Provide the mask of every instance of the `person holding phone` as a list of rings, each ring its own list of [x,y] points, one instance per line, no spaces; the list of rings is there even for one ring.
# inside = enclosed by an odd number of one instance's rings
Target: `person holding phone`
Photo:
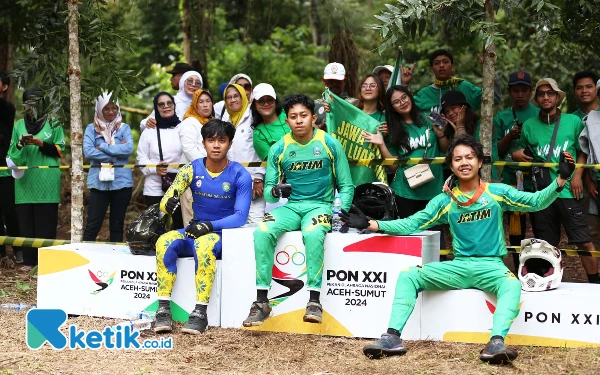
[[[23,101],[25,108],[25,116],[14,125],[12,136],[12,140],[7,156],[15,165],[32,167],[41,166],[58,167],[65,148],[65,140],[62,126],[48,117],[47,107],[43,91],[39,88],[28,88],[23,94]],[[31,169],[25,170],[22,176],[15,180],[15,204],[22,237],[52,239],[56,238],[58,219],[58,206],[61,200],[61,172],[57,167],[47,169]],[[22,270],[26,271],[36,266],[38,262],[38,252],[36,248],[23,248],[23,266]]]
[[[511,154],[518,149],[518,141],[521,134],[523,123],[529,119],[538,115],[540,110],[529,101],[532,89],[532,83],[530,74],[524,71],[516,71],[510,74],[508,84],[508,93],[512,100],[512,106],[499,112],[494,116],[493,123],[495,136],[498,146],[498,152],[499,160],[510,162],[514,161]],[[520,191],[535,192],[531,176],[531,168],[527,167],[504,166],[501,172],[502,182],[515,187]],[[520,246],[521,240],[525,238],[526,230],[526,214],[518,211],[504,213],[509,223],[509,242],[511,246]],[[515,271],[519,268],[519,254],[513,252],[512,256]],[[526,149],[525,155],[533,157],[532,148]]]

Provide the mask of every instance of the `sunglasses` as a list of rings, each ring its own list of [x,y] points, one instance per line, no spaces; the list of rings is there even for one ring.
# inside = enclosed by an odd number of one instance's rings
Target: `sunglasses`
[[[251,90],[252,86],[250,83],[245,83],[243,84],[238,84],[241,86],[246,90]]]
[[[173,106],[173,101],[167,101],[165,102],[158,102],[157,104],[158,108],[164,109],[163,108],[167,107],[169,108]]]
[[[188,85],[194,87],[201,87],[201,81],[198,80],[188,79],[184,82]]]
[[[550,98],[552,98],[556,97],[557,93],[558,92],[551,90],[547,90],[549,91],[537,91],[536,93],[536,97],[541,98],[542,98],[546,95]]]
[[[259,100],[257,100],[257,104],[260,106],[264,106],[271,105],[274,103],[275,103],[275,99],[271,98],[267,98],[263,99],[262,98]]]

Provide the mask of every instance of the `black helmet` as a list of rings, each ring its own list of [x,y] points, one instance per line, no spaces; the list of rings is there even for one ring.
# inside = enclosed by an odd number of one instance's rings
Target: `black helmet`
[[[367,183],[357,186],[355,189],[353,204],[361,210],[366,215],[375,220],[392,220],[396,218],[395,194],[388,185],[378,182],[373,183]]]
[[[127,229],[126,236],[126,241],[132,254],[137,255],[145,255],[154,256],[156,253],[155,245],[160,235],[167,233],[166,223],[167,215],[160,211],[159,204],[153,204],[131,223]]]

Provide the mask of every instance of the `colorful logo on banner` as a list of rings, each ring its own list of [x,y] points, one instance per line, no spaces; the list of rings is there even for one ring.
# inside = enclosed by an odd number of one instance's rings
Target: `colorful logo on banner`
[[[88,269],[89,274],[91,278],[96,284],[100,289],[95,290],[90,294],[96,295],[103,291],[110,286],[113,282],[116,271],[112,272],[109,276],[108,272],[101,270],[99,270],[95,273]],[[103,280],[99,277],[107,278]]]
[[[270,299],[271,306],[275,306],[285,301],[286,299],[300,291],[304,286],[304,281],[300,280],[300,278],[306,275],[307,269],[305,265],[306,263],[306,257],[304,253],[299,251],[295,245],[286,245],[283,250],[279,251],[275,254],[275,262],[273,266],[272,275],[273,281],[287,288],[287,291]],[[287,273],[281,270],[283,269],[292,273]],[[293,272],[298,274],[296,276],[292,276]],[[300,270],[297,269],[301,266]]]

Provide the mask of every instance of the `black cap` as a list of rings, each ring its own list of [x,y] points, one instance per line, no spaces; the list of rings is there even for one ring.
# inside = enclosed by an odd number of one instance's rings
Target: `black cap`
[[[456,105],[468,105],[465,95],[461,92],[457,90],[451,90],[444,94],[441,99],[441,103],[442,109],[444,109],[449,106]]]
[[[522,71],[517,71],[512,73],[511,73],[509,77],[509,81],[508,85],[511,86],[522,84],[527,86],[532,87],[532,83],[530,74],[526,72]]]
[[[167,73],[175,75],[176,74],[182,74],[195,69],[189,64],[185,63],[176,63],[174,67],[169,71],[167,71]]]

